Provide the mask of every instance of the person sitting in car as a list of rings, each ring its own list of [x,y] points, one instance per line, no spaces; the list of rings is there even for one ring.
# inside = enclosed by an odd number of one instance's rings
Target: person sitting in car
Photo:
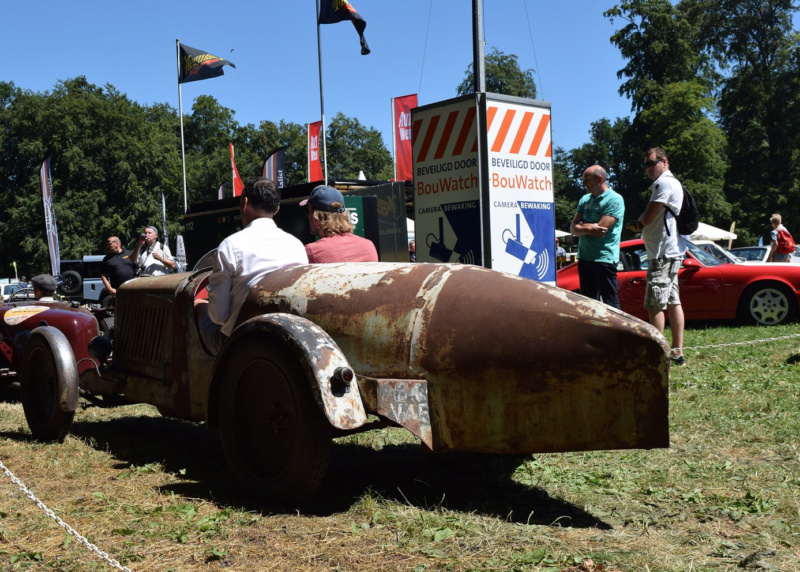
[[[309,243],[305,247],[309,263],[354,262],[378,262],[378,256],[375,246],[370,240],[353,234],[353,226],[344,205],[344,199],[340,191],[327,185],[321,185],[314,188],[309,198],[300,202],[300,206],[307,206],[310,231],[321,238],[315,242]]]
[[[57,287],[56,279],[51,274],[41,274],[31,278],[31,284],[33,288],[34,297],[37,301],[44,302],[57,302],[53,295]]]
[[[290,234],[278,228],[273,218],[280,208],[280,191],[271,180],[262,177],[248,179],[241,194],[239,208],[243,229],[227,238],[218,246],[207,288],[208,301],[197,301],[196,306],[201,336],[206,346],[212,354],[217,354],[223,342],[233,331],[242,305],[250,291],[268,272],[282,267],[309,263],[303,243]]]

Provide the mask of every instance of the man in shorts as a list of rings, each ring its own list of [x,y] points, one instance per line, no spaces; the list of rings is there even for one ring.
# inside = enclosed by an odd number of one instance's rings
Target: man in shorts
[[[683,355],[684,317],[679,295],[678,272],[682,265],[685,248],[678,232],[674,216],[666,210],[667,205],[674,212],[680,212],[683,201],[683,193],[681,184],[670,171],[667,155],[659,146],[646,150],[644,157],[644,166],[648,175],[654,182],[651,186],[651,197],[645,212],[633,223],[627,227],[634,232],[641,232],[648,258],[647,282],[644,304],[651,322],[660,332],[664,332],[666,318],[668,317],[672,335],[671,358],[673,365],[684,366],[686,361]]]

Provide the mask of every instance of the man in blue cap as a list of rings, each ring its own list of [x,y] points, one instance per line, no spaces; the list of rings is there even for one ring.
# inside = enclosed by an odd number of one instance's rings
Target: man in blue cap
[[[321,238],[315,242],[307,244],[305,248],[310,263],[353,262],[377,262],[378,257],[375,245],[369,240],[353,234],[353,226],[346,211],[342,194],[335,188],[325,185],[315,187],[308,199],[300,202],[300,206],[307,206],[309,223],[312,233]]]

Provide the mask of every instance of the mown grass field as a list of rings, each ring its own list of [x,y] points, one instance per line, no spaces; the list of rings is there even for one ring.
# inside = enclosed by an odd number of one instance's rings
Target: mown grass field
[[[666,571],[800,570],[800,391],[800,336],[752,344],[706,347],[799,334],[800,325],[770,328],[699,325],[687,330],[687,349],[688,367],[673,369],[671,381],[671,448],[662,450],[540,455],[528,459],[516,468],[476,456],[442,457],[425,454],[403,430],[379,430],[337,442],[324,492],[300,508],[289,510],[260,506],[239,493],[229,478],[217,435],[197,425],[164,418],[148,405],[78,412],[72,433],[62,445],[32,442],[20,404],[0,403],[0,460],[61,518],[108,554],[133,570],[483,570],[560,571],[583,563],[583,570]],[[0,477],[0,570],[111,570],[60,527],[14,485],[7,475]]]

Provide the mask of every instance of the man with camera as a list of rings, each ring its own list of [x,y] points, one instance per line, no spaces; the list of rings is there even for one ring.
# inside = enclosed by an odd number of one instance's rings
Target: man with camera
[[[130,260],[137,265],[138,270],[137,276],[159,276],[164,275],[172,271],[175,267],[175,263],[167,245],[163,245],[158,240],[158,232],[155,227],[149,225],[141,235],[138,242],[131,255]]]

